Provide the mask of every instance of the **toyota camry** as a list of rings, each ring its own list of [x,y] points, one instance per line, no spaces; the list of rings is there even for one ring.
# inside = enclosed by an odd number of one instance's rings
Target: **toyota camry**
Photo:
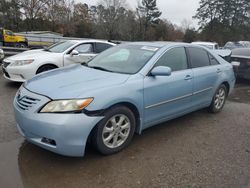
[[[24,83],[18,91],[14,100],[15,115],[19,132],[30,142],[41,147],[56,153],[68,156],[84,156],[86,143],[91,143],[99,152],[105,155],[116,153],[125,148],[131,141],[135,133],[139,134],[147,128],[205,107],[212,113],[216,113],[222,110],[228,95],[232,92],[235,82],[235,78],[232,65],[208,49],[203,47],[184,43],[150,42],[138,42],[124,44],[108,49],[85,64],[80,64],[49,71],[36,76]]]

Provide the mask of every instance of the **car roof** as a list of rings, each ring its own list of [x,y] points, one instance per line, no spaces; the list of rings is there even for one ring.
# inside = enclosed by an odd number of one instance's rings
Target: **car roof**
[[[85,39],[81,40],[77,39],[78,40],[64,40],[67,41],[71,41],[79,43],[82,43],[87,42],[85,43],[92,42],[98,42],[111,44],[115,45],[115,43],[109,42],[107,40],[103,40],[91,39]]]
[[[177,42],[161,41],[152,41],[148,42],[133,42],[123,43],[126,45],[133,45],[148,46],[159,48],[168,47],[179,45],[183,45],[184,46],[189,45],[191,44],[181,42]]]

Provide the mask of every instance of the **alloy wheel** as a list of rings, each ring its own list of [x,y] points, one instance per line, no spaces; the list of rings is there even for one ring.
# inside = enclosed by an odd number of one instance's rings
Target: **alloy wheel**
[[[126,115],[122,114],[117,114],[119,115],[115,115],[110,118],[105,125],[102,132],[102,138],[104,145],[108,147],[109,148],[116,148],[122,145],[126,141],[129,136],[131,127],[131,123],[129,119]]]
[[[215,96],[214,105],[214,107],[218,110],[222,108],[224,104],[226,97],[226,93],[224,88],[220,88],[217,92]]]

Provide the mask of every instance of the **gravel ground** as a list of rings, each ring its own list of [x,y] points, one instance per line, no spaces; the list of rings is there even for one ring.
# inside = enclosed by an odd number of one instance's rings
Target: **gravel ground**
[[[250,188],[250,92],[250,82],[244,81],[240,81],[236,86],[236,88],[227,102],[223,111],[216,115],[210,114],[205,110],[198,111],[149,129],[145,130],[141,136],[136,135],[128,148],[117,154],[105,157],[100,155],[89,147],[84,158],[69,158],[60,156],[47,151],[26,142],[17,132],[13,115],[12,104],[13,98],[20,84],[11,83],[0,77],[0,84],[0,187],[8,188],[25,187],[37,188],[44,187],[48,188],[53,187],[75,187],[77,188],[92,187],[167,187],[200,188],[205,187],[246,188]]]

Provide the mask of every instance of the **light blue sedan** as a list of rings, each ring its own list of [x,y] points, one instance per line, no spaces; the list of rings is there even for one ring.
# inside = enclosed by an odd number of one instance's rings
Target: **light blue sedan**
[[[227,62],[211,51],[202,47],[183,43],[149,42],[140,42],[136,43],[128,43],[111,48],[102,53],[88,63],[72,66],[50,71],[37,76],[23,84],[17,93],[14,102],[15,115],[18,129],[23,136],[30,142],[53,152],[68,156],[83,156],[85,152],[85,146],[89,141],[101,153],[106,155],[115,153],[125,148],[131,141],[134,133],[140,134],[144,129],[197,110],[204,108],[208,108],[210,112],[216,113],[221,111],[228,96],[234,88],[235,78],[232,65]]]

